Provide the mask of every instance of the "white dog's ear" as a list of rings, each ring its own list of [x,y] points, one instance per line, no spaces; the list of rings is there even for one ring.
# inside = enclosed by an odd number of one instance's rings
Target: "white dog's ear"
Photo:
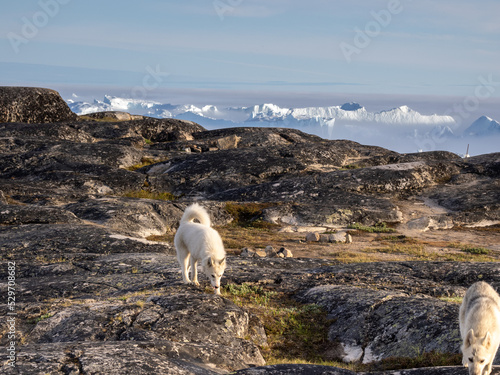
[[[205,258],[203,262],[206,267],[212,267],[213,262],[211,257],[206,257],[208,258]]]
[[[225,257],[221,260],[220,260],[219,264],[221,265],[225,264],[226,260],[226,257]]]
[[[474,344],[475,339],[474,334],[474,333],[473,329],[470,329],[467,333],[467,334],[464,341],[464,347],[467,348]]]
[[[482,341],[482,345],[487,349],[489,349],[491,345],[491,336],[489,332],[487,332],[487,333],[483,340]]]

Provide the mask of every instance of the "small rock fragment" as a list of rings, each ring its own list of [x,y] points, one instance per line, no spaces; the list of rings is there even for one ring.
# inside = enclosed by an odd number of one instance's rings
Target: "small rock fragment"
[[[281,247],[279,251],[278,252],[278,256],[282,256],[281,255],[285,258],[291,258],[293,257],[293,253],[290,250],[285,248],[286,247]]]
[[[276,257],[277,255],[277,253],[272,246],[267,246],[265,249],[266,256],[269,257]]]
[[[320,237],[319,233],[315,232],[311,232],[306,235],[306,241],[309,242],[318,242],[320,241]]]

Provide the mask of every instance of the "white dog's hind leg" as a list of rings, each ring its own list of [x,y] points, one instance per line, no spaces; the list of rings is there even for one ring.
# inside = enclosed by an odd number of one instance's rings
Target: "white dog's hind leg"
[[[188,266],[189,268],[189,262],[191,257],[189,253],[185,252],[179,253],[179,249],[178,252],[178,259],[181,269],[183,281],[185,283],[191,283],[191,281],[189,277],[189,271]]]
[[[190,262],[192,279],[193,283],[198,286],[199,284],[197,270],[197,259],[191,256]]]
[[[174,242],[177,254],[177,258],[181,269],[182,277],[184,283],[190,283],[189,274],[189,268],[190,254],[183,242],[179,232],[178,232],[174,238]]]
[[[191,281],[189,277],[189,262],[191,257],[189,253],[187,255],[182,261],[181,267],[183,279],[184,283],[191,283]]]

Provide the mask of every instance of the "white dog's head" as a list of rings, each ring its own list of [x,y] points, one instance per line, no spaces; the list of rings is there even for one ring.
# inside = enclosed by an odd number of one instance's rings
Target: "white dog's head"
[[[482,375],[485,367],[487,365],[493,361],[495,354],[495,348],[492,347],[492,339],[489,331],[483,338],[479,338],[474,335],[473,329],[470,329],[467,334],[462,347],[463,357],[463,362],[464,366],[468,367],[470,375]]]
[[[226,266],[226,258],[219,260],[213,259],[210,257],[206,257],[208,258],[203,259],[202,264],[204,272],[210,280],[211,284],[214,289],[216,294],[220,294],[220,280],[225,270]]]

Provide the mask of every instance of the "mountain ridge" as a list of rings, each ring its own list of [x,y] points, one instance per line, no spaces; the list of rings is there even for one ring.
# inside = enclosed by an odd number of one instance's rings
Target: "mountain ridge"
[[[234,122],[246,122],[257,121],[276,122],[294,119],[298,121],[305,120],[334,120],[338,121],[371,122],[393,124],[397,123],[404,124],[456,124],[452,116],[434,114],[430,115],[423,115],[405,105],[377,112],[370,112],[358,103],[352,102],[334,106],[304,107],[281,107],[272,103],[257,104],[249,107],[219,107],[212,105],[197,106],[190,104],[175,105],[153,101],[123,98],[106,95],[102,101],[95,99],[93,103],[83,101],[67,100],[71,109],[79,115],[103,111],[127,111],[135,114],[148,115],[154,117],[176,117],[186,113],[190,113],[213,120],[226,120]]]
[[[66,101],[72,111],[80,115],[97,112],[120,111],[157,118],[171,118],[196,122],[210,130],[223,128],[247,126],[256,127],[280,127],[301,130],[328,139],[348,139],[364,144],[371,144],[405,153],[442,150],[463,154],[469,143],[474,154],[498,152],[500,134],[495,127],[485,126],[481,131],[463,130],[467,128],[460,118],[455,120],[452,116],[435,114],[422,114],[406,105],[384,110],[377,112],[369,111],[359,103],[351,102],[333,106],[311,107],[283,107],[270,103],[258,104],[246,107],[184,104],[178,105],[166,104],[156,101],[124,98],[106,95],[103,100],[95,100],[93,102],[79,101],[77,95]]]

